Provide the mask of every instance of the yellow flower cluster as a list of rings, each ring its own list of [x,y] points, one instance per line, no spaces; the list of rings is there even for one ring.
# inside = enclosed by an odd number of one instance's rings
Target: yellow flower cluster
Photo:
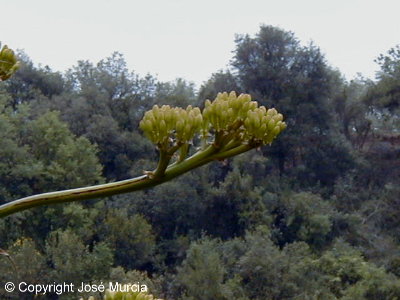
[[[2,81],[6,80],[12,76],[16,71],[19,67],[19,63],[13,51],[13,50],[10,49],[5,45],[0,52],[0,81]]]
[[[253,110],[249,110],[247,113],[247,117],[244,121],[245,132],[245,137],[250,140],[253,139],[261,141],[265,144],[270,144],[277,135],[286,128],[286,123],[283,122],[283,115],[279,113],[273,108],[268,110],[263,106],[262,106]]]
[[[177,107],[173,108],[168,105],[164,105],[161,107],[155,105],[152,109],[146,112],[139,125],[149,139],[154,143],[162,147],[167,146],[174,140],[183,144],[189,142],[198,131],[199,131],[203,121],[202,115],[200,109],[197,107],[188,106],[185,110]]]
[[[213,102],[206,100],[205,105],[203,112],[203,116],[204,120],[203,129],[209,130],[212,127],[215,131],[230,130],[232,126],[245,119],[249,110],[254,110],[257,106],[257,101],[251,101],[251,96],[248,94],[242,94],[237,97],[235,92],[228,93],[224,92],[225,93],[219,93]]]
[[[160,107],[156,105],[150,111],[146,112],[140,124],[140,127],[151,141],[156,144],[161,148],[167,149],[170,145],[183,145],[189,143],[194,138],[195,134],[201,132],[203,138],[209,137],[211,133],[221,136],[224,144],[232,140],[245,144],[253,143],[255,145],[270,144],[277,135],[287,127],[283,120],[283,116],[274,109],[268,109],[263,106],[258,107],[258,103],[251,100],[250,94],[242,94],[237,96],[235,92],[228,93],[224,92],[218,94],[214,101],[206,100],[204,108],[202,112],[196,107],[189,106],[185,109],[179,108],[174,108],[167,105]]]

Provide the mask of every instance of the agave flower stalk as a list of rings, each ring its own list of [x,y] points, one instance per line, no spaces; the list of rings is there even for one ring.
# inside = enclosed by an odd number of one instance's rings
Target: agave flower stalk
[[[23,210],[38,206],[103,197],[145,189],[161,184],[196,168],[215,160],[223,160],[261,146],[270,144],[286,127],[282,114],[278,113],[274,108],[268,109],[251,100],[251,96],[247,94],[237,96],[235,92],[228,93],[224,92],[218,94],[214,101],[206,100],[203,112],[197,107],[188,106],[186,109],[164,105],[160,107],[156,105],[150,110],[146,112],[140,123],[140,128],[144,133],[156,146],[159,152],[159,160],[157,168],[152,171],[144,171],[145,175],[126,180],[93,186],[41,194],[27,197],[4,204],[0,208],[0,218]],[[194,148],[194,141],[200,140],[201,145],[194,154],[190,155],[189,148]]]

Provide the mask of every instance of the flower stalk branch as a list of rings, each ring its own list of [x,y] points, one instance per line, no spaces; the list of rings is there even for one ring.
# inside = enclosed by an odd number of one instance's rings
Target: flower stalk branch
[[[34,207],[67,202],[104,197],[151,188],[215,160],[223,160],[272,142],[280,132],[286,128],[282,115],[274,109],[267,109],[263,106],[258,107],[258,103],[251,100],[250,95],[242,94],[237,97],[235,92],[228,93],[219,93],[214,101],[207,100],[203,111],[196,107],[189,106],[185,109],[181,108],[174,108],[167,105],[160,107],[154,106],[152,110],[146,112],[139,126],[144,133],[157,147],[160,154],[157,168],[153,171],[146,171],[144,175],[131,179],[93,186],[41,194],[27,197],[4,204],[0,206],[0,218],[11,214]],[[188,157],[190,147],[198,134],[201,142],[200,150]],[[177,157],[176,162],[171,162],[175,155]]]

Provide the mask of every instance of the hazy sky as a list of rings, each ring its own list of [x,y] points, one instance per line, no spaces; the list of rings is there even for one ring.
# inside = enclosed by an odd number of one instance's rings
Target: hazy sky
[[[180,77],[194,82],[198,85],[207,80],[212,73],[227,67],[235,46],[234,41],[235,34],[256,34],[261,24],[274,25],[293,32],[305,44],[312,41],[323,50],[330,65],[339,68],[350,80],[358,71],[367,77],[374,78],[375,72],[378,68],[374,60],[379,54],[400,43],[400,0],[388,0],[371,1],[345,0],[328,1],[320,0],[248,0],[244,1],[230,0],[163,0],[132,1],[124,0],[34,0],[16,0],[8,1],[0,0],[0,40],[11,47],[24,49],[34,62],[49,66],[54,70],[64,71],[83,58],[95,62],[110,55],[114,51],[119,51],[124,54],[130,69],[142,75],[150,73],[165,82]]]

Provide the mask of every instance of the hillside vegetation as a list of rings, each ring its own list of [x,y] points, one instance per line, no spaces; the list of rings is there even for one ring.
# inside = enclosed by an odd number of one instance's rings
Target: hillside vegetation
[[[81,60],[65,73],[54,72],[48,67],[36,66],[25,53],[19,53],[21,68],[13,77],[0,84],[0,204],[34,194],[132,178],[156,167],[158,154],[151,142],[143,136],[138,125],[145,112],[156,104],[176,106],[198,105],[224,91],[250,94],[261,104],[276,109],[284,115],[287,128],[274,143],[230,159],[211,163],[155,188],[108,198],[34,208],[0,219],[0,247],[10,253],[17,267],[17,273],[7,259],[0,257],[0,282],[71,282],[79,286],[81,282],[142,282],[148,285],[150,293],[165,299],[237,300],[294,299],[400,299],[400,47],[394,47],[377,58],[380,69],[375,80],[360,78],[346,81],[339,71],[329,66],[319,48],[312,44],[303,46],[293,34],[276,27],[262,26],[257,34],[238,36],[229,70],[218,71],[197,90],[191,82],[181,78],[171,82],[161,82],[151,75],[141,76],[127,69],[123,55],[117,52],[95,64]],[[77,299],[78,295],[48,294],[47,299]],[[0,286],[0,298],[12,297]],[[31,295],[22,294],[10,299],[30,299]]]

